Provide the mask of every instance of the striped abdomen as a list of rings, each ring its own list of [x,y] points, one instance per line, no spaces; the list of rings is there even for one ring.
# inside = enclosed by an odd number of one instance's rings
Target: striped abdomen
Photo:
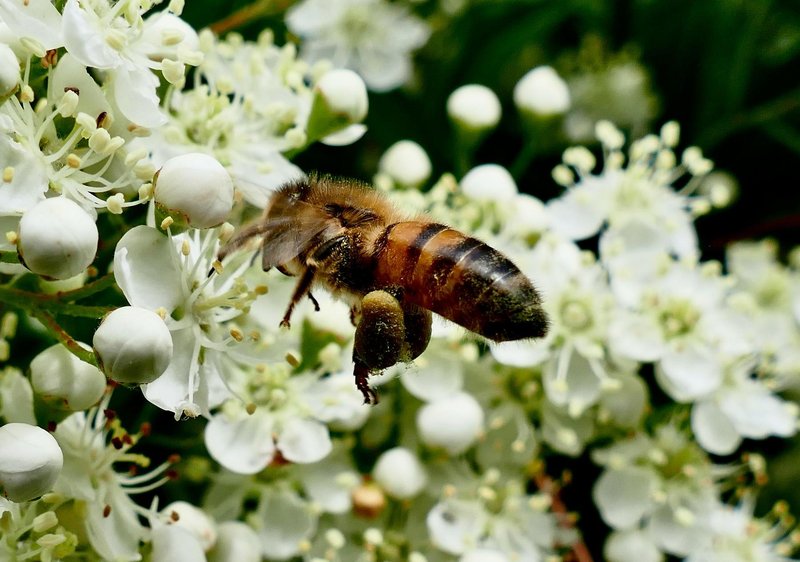
[[[547,318],[541,307],[540,297],[530,280],[505,256],[483,242],[440,224],[409,221],[389,225],[376,255],[375,279],[382,287],[397,286],[404,288],[404,298],[436,313],[472,331],[498,342],[543,336],[547,330]]]

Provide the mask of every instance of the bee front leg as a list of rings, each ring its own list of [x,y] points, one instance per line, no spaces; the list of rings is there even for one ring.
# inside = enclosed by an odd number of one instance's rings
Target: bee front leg
[[[365,403],[377,403],[377,396],[374,390],[368,386],[367,378],[371,372],[378,372],[397,363],[407,354],[406,332],[404,321],[404,311],[399,301],[386,291],[377,290],[369,293],[362,299],[360,320],[356,328],[353,356],[355,367],[356,386],[363,393]]]
[[[305,271],[298,282],[296,286],[288,307],[280,324],[281,327],[290,328],[290,321],[293,310],[296,305],[305,295],[309,293],[314,277],[316,269],[309,267]]]

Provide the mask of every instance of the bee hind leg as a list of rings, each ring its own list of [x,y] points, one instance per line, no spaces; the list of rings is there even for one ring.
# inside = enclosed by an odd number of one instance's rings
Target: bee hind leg
[[[363,298],[360,306],[361,312],[355,335],[353,355],[355,366],[354,374],[357,388],[362,392],[366,403],[377,403],[377,394],[368,384],[367,379],[371,372],[377,372],[395,364],[408,354],[403,308],[398,300],[386,291],[378,290],[369,293]]]

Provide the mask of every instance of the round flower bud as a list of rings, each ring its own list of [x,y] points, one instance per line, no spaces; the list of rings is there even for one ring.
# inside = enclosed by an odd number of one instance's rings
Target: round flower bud
[[[343,69],[334,69],[324,74],[317,83],[315,89],[325,100],[330,111],[343,116],[351,123],[358,123],[364,120],[368,111],[368,98],[366,86],[362,78],[356,73],[351,70]]]
[[[22,502],[34,499],[49,491],[60,474],[63,464],[63,454],[56,440],[50,433],[39,427],[22,423],[8,423],[0,428],[0,487],[7,498],[15,502]]]
[[[198,540],[204,551],[208,551],[215,545],[217,538],[217,532],[214,523],[204,511],[185,501],[177,501],[170,504],[164,508],[163,513],[167,515],[172,525],[181,527],[191,532]]]
[[[460,186],[463,193],[472,199],[486,201],[508,201],[516,197],[518,193],[518,188],[513,178],[505,167],[495,164],[485,164],[474,167],[460,180]]]
[[[0,43],[0,101],[4,100],[10,95],[17,90],[20,79],[20,65],[19,61],[14,53],[8,45]]]
[[[325,73],[315,85],[312,105],[306,126],[306,142],[323,139],[327,143],[335,145],[353,142],[358,139],[365,129],[362,125],[347,132],[349,127],[361,122],[366,116],[368,109],[368,98],[365,84],[362,78],[352,70],[336,69]],[[337,139],[336,133],[344,133],[344,138]]]
[[[417,418],[417,425],[421,439],[427,446],[443,448],[452,455],[457,455],[467,450],[476,440],[482,431],[484,423],[484,413],[477,401],[469,394],[460,392],[451,396],[427,404],[418,411]]]
[[[85,410],[98,402],[105,392],[106,378],[98,368],[79,359],[61,344],[56,344],[39,353],[30,363],[32,389],[49,406],[57,410],[72,411]]]
[[[513,93],[513,98],[516,105],[521,111],[529,112],[539,116],[548,116],[562,114],[570,108],[570,94],[566,82],[549,66],[540,66],[531,70],[522,77],[515,86]]]
[[[57,279],[66,279],[77,275],[86,269],[94,259],[97,249],[99,235],[95,222],[83,208],[73,201],[64,197],[54,197],[38,203],[23,214],[20,221],[17,248],[22,261],[29,270],[45,277]]]
[[[171,335],[162,318],[152,311],[137,307],[127,306],[116,309],[106,316],[94,335],[93,346],[101,368],[109,378],[120,383],[133,384],[146,384],[158,378],[168,367],[172,357],[173,345]]]
[[[392,178],[395,182],[406,187],[418,187],[430,177],[432,169],[431,161],[423,148],[415,142],[408,140],[403,140],[397,142],[387,149],[379,161],[379,170]]]
[[[369,519],[377,518],[384,510],[387,503],[385,495],[382,489],[374,483],[367,482],[356,486],[351,492],[352,507],[355,514],[361,517]]]
[[[385,452],[379,457],[373,470],[373,476],[375,480],[386,492],[390,496],[396,499],[408,499],[414,497],[423,489],[427,482],[427,473],[424,467],[417,457],[408,449],[401,447],[396,447]]]
[[[222,224],[228,217],[233,205],[234,192],[231,177],[222,165],[214,157],[201,153],[190,153],[171,158],[165,162],[154,180],[154,199],[160,211],[175,218],[182,218],[190,226],[196,228],[210,228]]]
[[[227,521],[217,525],[218,537],[215,547],[208,553],[208,562],[260,562],[262,559],[260,539],[256,532],[246,524],[238,521]]]
[[[452,92],[447,101],[447,111],[449,116],[453,121],[467,129],[474,130],[485,130],[494,128],[499,122],[501,115],[501,105],[495,93],[484,85],[470,84],[458,88]]]

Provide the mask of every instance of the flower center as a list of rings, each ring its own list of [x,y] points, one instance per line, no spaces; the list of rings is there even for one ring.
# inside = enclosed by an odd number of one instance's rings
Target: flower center
[[[660,322],[667,337],[675,337],[685,335],[691,332],[699,320],[700,316],[699,312],[692,303],[685,299],[675,299],[667,303],[660,313]]]
[[[585,302],[577,300],[569,300],[564,303],[561,308],[560,314],[563,325],[571,331],[582,331],[588,329],[592,324],[592,317],[590,309]]]

